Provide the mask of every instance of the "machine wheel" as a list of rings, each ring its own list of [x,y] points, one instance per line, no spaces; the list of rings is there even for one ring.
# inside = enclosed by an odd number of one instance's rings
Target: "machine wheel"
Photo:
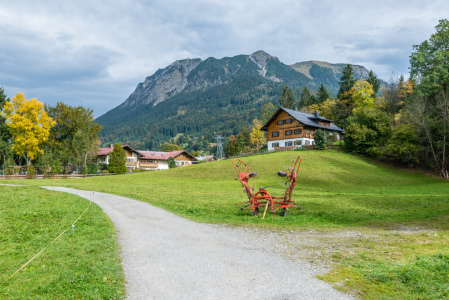
[[[260,214],[260,212],[259,208],[256,208],[253,212],[252,210],[252,215],[255,216]]]
[[[281,218],[282,217],[285,217],[286,213],[286,210],[282,210],[280,213]]]

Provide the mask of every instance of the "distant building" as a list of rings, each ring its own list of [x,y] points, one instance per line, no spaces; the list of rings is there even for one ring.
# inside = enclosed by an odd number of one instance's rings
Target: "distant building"
[[[156,170],[169,169],[168,162],[169,157],[173,157],[177,166],[186,166],[198,161],[191,154],[184,150],[178,151],[164,152],[152,151],[136,150],[126,144],[122,146],[126,153],[126,166],[130,172],[131,171],[138,168],[148,170]],[[108,147],[99,149],[97,156],[97,163],[104,163],[109,164],[109,156],[114,147],[111,143]]]
[[[198,162],[208,162],[215,161],[218,159],[213,155],[203,155],[205,156],[194,157],[196,158]]]
[[[333,121],[320,116],[318,110],[313,114],[306,113],[282,107],[280,107],[269,120],[260,130],[268,131],[268,152],[277,149],[275,148],[290,147],[302,147],[305,145],[315,145],[314,136],[315,131],[319,129],[323,130],[334,136],[338,140],[342,139],[343,130],[331,122]]]

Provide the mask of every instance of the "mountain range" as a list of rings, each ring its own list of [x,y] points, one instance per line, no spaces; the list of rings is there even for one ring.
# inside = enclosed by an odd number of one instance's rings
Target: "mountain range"
[[[97,122],[104,127],[100,137],[103,143],[119,142],[133,142],[143,149],[157,150],[160,143],[165,142],[181,133],[193,136],[206,136],[209,140],[216,134],[227,136],[239,133],[241,126],[250,124],[253,119],[260,116],[260,108],[269,101],[277,107],[282,89],[286,84],[293,89],[297,99],[305,86],[315,92],[322,82],[334,96],[338,92],[339,86],[338,82],[342,74],[343,68],[348,64],[334,64],[318,61],[310,61],[287,65],[283,63],[277,58],[263,51],[258,51],[249,55],[240,55],[218,59],[212,57],[205,59],[187,59],[176,61],[165,68],[160,69],[137,85],[135,91],[120,105],[98,118]],[[364,79],[368,77],[368,70],[362,66],[353,65],[355,79]]]

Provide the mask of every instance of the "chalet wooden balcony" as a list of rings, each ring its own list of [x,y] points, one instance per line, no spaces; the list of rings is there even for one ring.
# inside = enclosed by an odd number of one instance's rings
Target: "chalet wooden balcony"
[[[142,163],[139,164],[140,168],[158,168],[158,164]]]
[[[137,167],[138,163],[139,162],[126,162],[126,166],[129,167],[133,167],[133,166]]]

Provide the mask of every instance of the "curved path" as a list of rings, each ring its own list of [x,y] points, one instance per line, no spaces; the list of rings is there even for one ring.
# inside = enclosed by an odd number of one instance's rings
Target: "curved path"
[[[180,217],[146,203],[120,196],[95,192],[94,202],[101,207],[114,223],[118,233],[123,266],[127,283],[127,297],[132,300],[137,299],[352,299],[352,297],[335,290],[328,284],[313,277],[317,273],[308,264],[292,261],[264,248],[256,242],[245,239],[244,229],[234,229],[216,225],[197,223]],[[44,187],[48,189],[72,193],[91,200],[91,192],[59,187]]]

